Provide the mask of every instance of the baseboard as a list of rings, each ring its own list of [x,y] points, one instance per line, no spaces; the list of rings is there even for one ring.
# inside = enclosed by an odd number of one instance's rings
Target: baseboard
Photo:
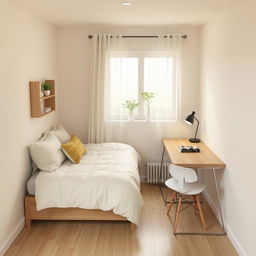
[[[3,256],[4,254],[10,246],[15,239],[19,234],[24,227],[25,225],[25,218],[23,217],[17,224],[13,230],[7,237],[0,245],[0,256]]]
[[[239,255],[240,256],[248,256],[248,255],[244,249],[241,245],[237,238],[228,224],[224,218],[223,222],[224,220],[225,229],[228,237]],[[211,197],[207,191],[206,190],[203,192],[205,199],[206,199],[208,203],[215,215],[219,222],[220,223],[221,223],[221,219],[218,208],[217,207],[214,203]]]

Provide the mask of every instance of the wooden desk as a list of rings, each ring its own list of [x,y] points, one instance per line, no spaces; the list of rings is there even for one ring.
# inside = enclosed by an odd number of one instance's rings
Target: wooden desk
[[[203,142],[197,143],[192,143],[187,140],[189,139],[163,139],[163,143],[165,148],[172,163],[179,166],[194,168],[218,168],[225,169],[226,166],[224,162],[215,155]],[[201,149],[199,153],[181,153],[178,147],[179,145],[187,146],[192,145],[197,146]]]
[[[172,164],[185,167],[194,168],[196,169],[199,168],[211,169],[213,171],[216,191],[217,194],[219,211],[221,219],[221,223],[224,233],[204,233],[198,232],[200,233],[188,232],[176,232],[175,235],[203,235],[201,234],[208,235],[226,235],[223,219],[220,202],[219,191],[218,184],[215,171],[217,169],[225,169],[226,166],[224,162],[215,155],[203,142],[197,143],[192,143],[187,139],[163,139],[164,148],[163,149],[161,164],[161,174],[162,172],[162,165],[164,157],[165,151],[166,151],[169,157]],[[179,145],[187,146],[194,145],[200,147],[200,152],[194,153],[181,153],[178,147]],[[168,203],[166,198],[163,194],[163,192],[160,185],[161,194],[165,204]],[[160,179],[161,181],[161,176]]]

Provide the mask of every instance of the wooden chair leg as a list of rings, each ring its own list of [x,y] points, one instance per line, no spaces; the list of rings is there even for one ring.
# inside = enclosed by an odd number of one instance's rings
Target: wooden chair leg
[[[177,192],[175,191],[174,191],[171,198],[170,205],[168,207],[167,211],[167,215],[169,215],[169,213],[174,203],[174,200],[176,196]]]
[[[179,200],[177,210],[175,221],[174,226],[173,232],[175,233],[177,229],[177,227],[179,220],[180,211],[182,199],[182,197],[179,197]]]
[[[197,205],[196,197],[197,196],[193,195],[194,207],[194,211],[195,215],[198,215],[198,211],[197,213],[198,210]]]
[[[206,226],[203,213],[202,210],[200,202],[199,195],[196,195],[197,206],[198,206],[200,216],[203,226],[203,227],[206,232]]]

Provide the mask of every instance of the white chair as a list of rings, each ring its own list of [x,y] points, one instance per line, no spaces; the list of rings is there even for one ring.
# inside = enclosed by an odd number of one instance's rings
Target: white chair
[[[172,195],[170,204],[167,210],[168,215],[174,203],[178,201],[177,211],[175,217],[173,232],[176,232],[180,214],[181,208],[182,199],[185,197],[192,196],[194,201],[195,215],[199,211],[200,216],[204,230],[206,231],[206,226],[205,222],[204,217],[200,203],[199,194],[204,190],[206,186],[198,181],[198,178],[196,173],[193,169],[187,168],[182,167],[170,164],[169,171],[172,177],[172,178],[167,180],[165,183],[167,187],[168,187],[175,191]]]

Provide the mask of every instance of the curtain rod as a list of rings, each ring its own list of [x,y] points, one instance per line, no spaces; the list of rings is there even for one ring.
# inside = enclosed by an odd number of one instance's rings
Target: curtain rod
[[[145,36],[141,35],[132,35],[134,36],[130,35],[125,35],[121,37],[124,38],[158,38],[158,36],[150,35],[152,36],[148,35]],[[185,39],[187,38],[187,35],[182,35],[181,37]],[[91,39],[93,38],[93,35],[88,35],[88,38]],[[167,36],[164,36],[164,38],[167,38]],[[171,34],[170,37],[172,37]]]

